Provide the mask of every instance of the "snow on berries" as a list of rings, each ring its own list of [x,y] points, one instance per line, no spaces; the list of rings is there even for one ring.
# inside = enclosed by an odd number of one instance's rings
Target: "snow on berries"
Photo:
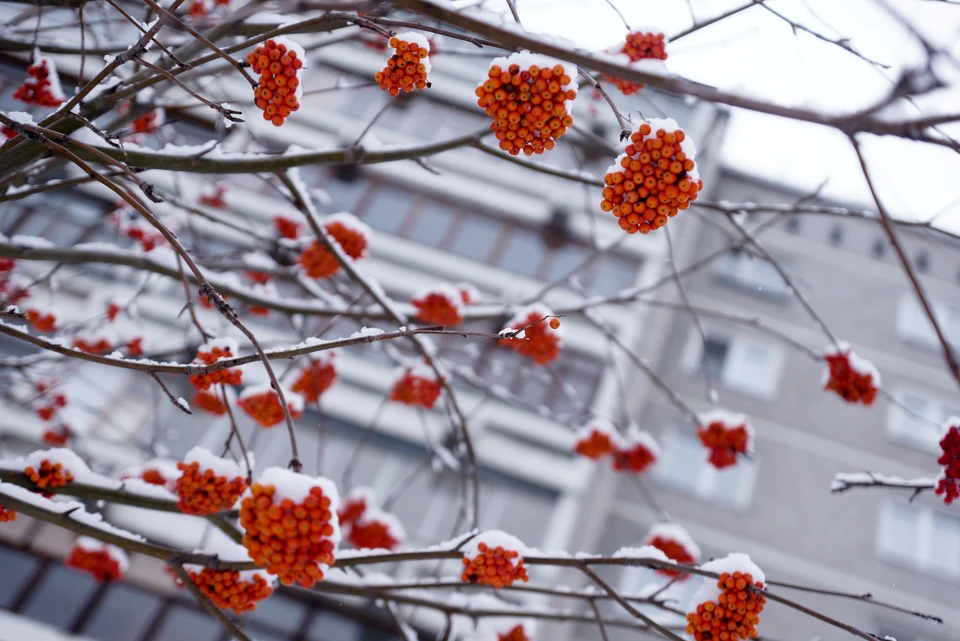
[[[423,361],[418,361],[400,370],[400,375],[395,381],[390,394],[390,400],[408,405],[419,406],[429,409],[433,408],[442,391],[443,384],[432,367]]]
[[[528,548],[517,538],[498,530],[490,530],[477,535],[462,546],[464,569],[460,577],[463,582],[483,584],[497,589],[512,585],[515,581],[527,582],[529,579],[522,555]]]
[[[661,458],[661,450],[658,443],[650,433],[631,425],[622,435],[617,435],[615,442],[615,448],[613,452],[613,469],[617,471],[629,472],[635,474],[641,474]]]
[[[693,598],[688,611],[686,633],[696,641],[714,641],[720,639],[732,641],[744,641],[756,636],[759,617],[766,603],[766,597],[750,588],[764,589],[765,575],[746,554],[731,554],[726,557],[709,562],[701,566],[703,570],[719,574],[720,578],[714,583],[712,579],[707,579]]]
[[[102,355],[113,351],[115,338],[112,332],[104,328],[97,330],[77,332],[72,339],[72,345],[74,349],[86,353],[96,355]]]
[[[254,89],[255,105],[263,111],[264,119],[279,127],[292,113],[300,108],[299,98],[302,96],[301,71],[306,61],[305,52],[300,45],[287,38],[280,37],[265,41],[246,57],[254,72],[260,74],[259,85]]]
[[[62,462],[44,458],[36,465],[29,465],[24,469],[24,473],[31,482],[39,489],[55,488],[64,487],[70,482],[74,481],[74,477],[72,473],[69,469],[65,469]]]
[[[664,34],[653,30],[642,30],[629,33],[622,48],[612,56],[619,63],[640,68],[645,68],[662,73],[666,68],[660,61],[666,60],[668,56],[666,49],[668,41]],[[624,95],[630,95],[636,93],[645,86],[641,83],[637,83],[605,75],[606,80],[613,82]]]
[[[347,213],[339,213],[328,217],[323,224],[325,230],[340,247],[347,256],[354,260],[365,258],[372,232],[368,226],[351,214]],[[298,260],[306,275],[312,278],[324,278],[334,275],[340,268],[340,264],[335,256],[320,241],[315,239],[303,251]]]
[[[613,453],[616,448],[618,437],[615,427],[607,419],[595,418],[576,431],[575,452],[580,455],[597,461]]]
[[[843,341],[839,342],[825,350],[824,357],[827,367],[823,381],[824,389],[833,391],[845,401],[852,404],[861,403],[868,406],[874,402],[881,384],[881,380],[879,372],[873,364],[855,353],[849,344]]]
[[[553,312],[543,305],[537,303],[521,309],[508,321],[504,329],[500,331],[501,338],[499,344],[507,347],[531,359],[538,365],[544,365],[553,361],[558,357],[562,346],[561,329],[550,324],[549,320],[554,316]]]
[[[58,319],[56,313],[52,310],[50,310],[33,305],[26,308],[26,317],[29,323],[38,331],[46,333],[57,331],[57,323]]]
[[[209,366],[222,359],[232,358],[238,356],[238,347],[236,341],[231,338],[218,338],[209,340],[200,346],[193,364],[200,366]],[[242,369],[236,368],[227,368],[207,373],[190,375],[189,380],[196,390],[201,391],[209,390],[211,386],[220,384],[227,385],[240,385],[242,380]]]
[[[431,86],[428,76],[431,69],[431,63],[429,59],[430,47],[429,41],[423,35],[413,32],[406,32],[398,34],[390,39],[388,44],[393,50],[391,57],[387,60],[386,67],[381,71],[376,73],[375,78],[381,89],[389,92],[391,96],[397,96],[401,91],[411,92],[417,89],[422,90]]]
[[[148,484],[163,488],[172,492],[176,492],[176,482],[181,474],[177,462],[164,459],[155,459],[143,464],[127,469],[120,475],[119,480],[138,479]]]
[[[59,76],[54,62],[51,58],[44,56],[36,56],[35,60],[27,67],[27,77],[24,82],[13,94],[13,98],[29,104],[45,107],[59,107],[66,99],[60,84]]]
[[[425,323],[433,325],[448,326],[459,325],[463,320],[463,307],[465,302],[460,291],[448,285],[438,284],[421,291],[413,297],[411,303],[417,310],[416,317]]]
[[[739,456],[752,453],[753,448],[754,430],[745,416],[726,412],[722,410],[715,410],[698,416],[699,426],[697,430],[698,437],[702,443],[710,452],[708,460],[716,469],[722,469],[735,465]]]
[[[623,154],[618,157],[616,164],[610,167],[604,177],[604,187],[602,194],[601,209],[618,217],[621,229],[631,234],[638,232],[646,234],[662,227],[681,210],[687,209],[703,188],[695,162],[696,147],[673,119],[654,119],[640,125],[639,129],[632,134]]]
[[[947,421],[945,433],[939,444],[942,452],[937,462],[943,467],[937,479],[936,494],[942,496],[945,503],[949,505],[960,496],[960,418],[952,417]]]
[[[129,560],[124,550],[114,545],[104,543],[90,537],[82,536],[75,541],[65,562],[68,567],[91,574],[98,582],[106,582],[119,580],[129,567]]]
[[[556,140],[564,135],[574,122],[567,103],[577,97],[577,67],[542,55],[528,52],[518,52],[506,58],[501,57],[493,59],[486,78],[476,88],[477,103],[493,120],[491,130],[495,132],[501,149],[515,156],[522,151],[527,155],[538,154],[554,148]]]
[[[201,592],[223,610],[231,610],[237,614],[255,610],[258,602],[264,600],[273,593],[277,579],[264,570],[253,570],[241,571],[219,570],[185,563],[184,568]],[[230,562],[245,562],[251,560],[245,548],[222,535],[214,535],[202,551],[207,554],[216,555],[219,560]]]
[[[153,133],[163,125],[165,121],[165,111],[161,108],[157,108],[142,114],[133,120],[132,127],[134,134],[149,134]]]
[[[310,403],[316,403],[320,398],[336,381],[337,373],[334,361],[336,354],[336,350],[325,350],[309,355],[307,365],[300,370],[297,378],[291,388],[292,391],[302,395],[305,400]]]
[[[347,540],[357,549],[379,549],[394,550],[406,540],[405,530],[397,517],[381,509],[374,507],[370,507],[364,511],[363,515],[351,524],[345,535]]]
[[[643,542],[643,546],[650,546],[662,551],[669,560],[683,564],[695,564],[699,562],[701,555],[701,550],[682,526],[672,523],[659,523],[652,526]],[[680,581],[689,577],[676,570],[658,569],[658,573],[673,578],[681,577]]]
[[[327,479],[298,473],[279,467],[270,467],[251,487],[242,500],[239,519],[244,530],[243,544],[252,560],[272,575],[276,575],[284,585],[298,584],[308,589],[322,579],[333,562],[340,535],[337,513],[339,498],[335,485]]]
[[[228,411],[228,404],[236,404],[237,398],[233,388],[224,385],[217,387],[211,387],[205,390],[196,390],[191,400],[191,406],[213,415],[218,416],[224,416]]]
[[[373,507],[375,502],[374,493],[371,488],[364,486],[357,486],[349,491],[344,497],[337,511],[340,527],[345,530],[349,526],[356,522],[359,518],[363,516],[368,507]]]
[[[283,408],[278,394],[268,383],[247,387],[241,392],[237,405],[260,426],[266,428],[274,427],[285,420]],[[291,416],[294,420],[299,419],[302,415],[304,407],[303,396],[283,388],[284,397]]]
[[[227,188],[225,184],[219,183],[214,187],[214,192],[204,190],[199,196],[199,201],[202,205],[216,209],[226,209],[227,205],[224,198]]]
[[[179,498],[178,507],[184,514],[207,515],[230,509],[238,500],[247,488],[247,483],[244,470],[238,463],[215,456],[208,450],[199,446],[191,449],[177,466],[181,473],[175,484],[175,491]]]
[[[279,238],[296,239],[299,235],[301,225],[298,221],[283,215],[278,214],[273,216],[273,222],[276,233]]]

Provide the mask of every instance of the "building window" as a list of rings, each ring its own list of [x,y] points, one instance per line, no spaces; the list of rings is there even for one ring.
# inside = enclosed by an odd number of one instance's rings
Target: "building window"
[[[829,236],[829,243],[835,247],[839,247],[842,245],[844,238],[844,234],[842,226],[839,224],[832,226]]]
[[[882,239],[877,238],[873,243],[871,249],[871,255],[876,259],[881,259],[885,256],[887,248],[886,242]]]
[[[664,434],[661,440],[663,455],[654,470],[655,478],[662,484],[682,493],[725,506],[744,509],[751,503],[756,472],[756,463],[741,458],[736,465],[719,471],[707,461],[707,451],[694,433],[682,430],[674,430]]]
[[[960,579],[960,519],[928,507],[902,502],[888,501],[881,507],[876,545],[878,556],[892,562],[931,575],[956,581]]]
[[[939,452],[939,442],[942,437],[943,427],[947,420],[953,416],[960,416],[960,403],[949,404],[929,397],[914,391],[901,390],[893,394],[899,404],[890,404],[888,415],[888,432],[894,441],[926,451]]]
[[[925,250],[918,251],[915,261],[915,266],[918,272],[925,273],[929,271],[930,263],[930,254]]]
[[[913,292],[908,292],[902,296],[898,309],[897,324],[897,331],[906,341],[927,347],[939,347],[939,341],[932,325],[925,311]],[[934,301],[930,301],[938,322],[947,339],[955,346],[960,346],[960,307],[945,304]]]
[[[689,372],[708,370],[713,378],[718,380],[727,388],[756,398],[771,399],[777,394],[784,352],[777,346],[768,342],[708,328],[706,341],[703,341],[698,331],[694,327],[689,335],[683,361]]]
[[[718,276],[723,281],[751,292],[774,298],[784,298],[788,292],[786,284],[773,264],[767,260],[744,251],[729,253],[719,267]]]

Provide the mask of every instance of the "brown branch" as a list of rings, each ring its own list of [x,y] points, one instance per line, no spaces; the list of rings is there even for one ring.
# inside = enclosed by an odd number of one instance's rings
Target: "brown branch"
[[[233,637],[239,641],[251,641],[251,639],[237,627],[235,623],[206,596],[194,582],[190,575],[184,568],[182,564],[171,561],[168,565],[178,577],[183,585],[187,588],[202,607],[211,615],[219,621],[223,626]]]

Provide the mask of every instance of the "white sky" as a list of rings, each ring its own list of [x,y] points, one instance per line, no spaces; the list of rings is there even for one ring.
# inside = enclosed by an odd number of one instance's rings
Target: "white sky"
[[[805,33],[794,34],[790,26],[763,8],[753,7],[677,41],[668,50],[670,71],[707,84],[793,106],[806,106],[830,112],[845,112],[868,105],[884,96],[902,69],[923,61],[922,50],[908,32],[873,0],[768,0],[768,6],[827,37],[848,37],[853,47],[868,57],[891,66],[889,70],[881,70],[834,45],[822,42]],[[724,162],[736,168],[812,191],[826,179],[825,195],[847,201],[871,202],[856,158],[843,135],[826,128],[735,109],[723,152]],[[924,220],[937,215],[939,224],[960,231],[960,153],[907,141],[870,137],[863,144],[885,205],[897,216]],[[626,28],[604,0],[515,0],[526,29],[566,38],[590,49],[607,49],[622,41]],[[933,0],[889,0],[933,45],[950,47],[960,60],[960,6]],[[658,26],[669,35],[692,25],[687,0],[613,0],[632,27]],[[960,62],[955,67],[945,61],[937,70],[951,87],[917,100],[927,114],[960,111]],[[689,0],[699,21],[745,4],[748,0]],[[906,107],[906,116],[920,115],[914,108]],[[960,138],[960,125],[947,130]]]

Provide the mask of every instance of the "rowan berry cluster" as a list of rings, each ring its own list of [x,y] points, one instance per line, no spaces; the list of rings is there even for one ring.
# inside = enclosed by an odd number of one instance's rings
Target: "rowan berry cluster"
[[[854,353],[848,344],[842,341],[826,350],[824,357],[828,367],[825,377],[824,389],[834,391],[845,401],[852,404],[859,403],[868,406],[874,403],[877,396],[881,382],[879,372],[873,364]]]
[[[41,332],[52,332],[57,330],[57,317],[53,311],[48,311],[32,308],[27,308],[26,313],[27,319],[34,328]]]
[[[460,291],[448,286],[442,285],[432,287],[419,293],[413,297],[411,303],[417,310],[417,318],[427,324],[445,326],[452,326],[460,324],[463,320],[463,306],[465,302]]]
[[[522,558],[519,551],[501,546],[494,546],[482,541],[477,543],[474,550],[463,558],[464,569],[461,575],[462,582],[478,583],[498,589],[512,585],[516,581],[527,582],[529,578]]]
[[[697,641],[714,641],[721,640],[738,641],[750,639],[756,636],[759,617],[767,601],[763,595],[747,589],[748,585],[761,589],[765,586],[762,581],[754,582],[752,573],[736,571],[732,573],[723,572],[717,583],[720,592],[715,601],[709,600],[697,604],[695,611],[687,614],[687,622],[686,633],[692,636]]]
[[[937,481],[936,494],[942,496],[945,503],[949,505],[960,496],[960,420],[955,417],[948,422],[948,429],[939,444],[942,452],[937,462],[943,467]]]
[[[17,515],[15,511],[0,506],[0,523],[11,522],[15,520]]]
[[[577,431],[575,447],[576,453],[596,461],[600,460],[614,452],[616,448],[617,434],[612,425],[607,421],[595,419]]]
[[[191,404],[201,410],[216,416],[222,416],[227,413],[228,408],[221,393],[231,389],[222,385],[219,389],[210,388],[205,390],[196,390],[192,398]]]
[[[417,89],[422,90],[431,86],[428,76],[431,69],[431,64],[429,59],[430,47],[429,41],[421,35],[413,32],[405,32],[390,38],[388,45],[394,50],[383,70],[375,74],[375,78],[381,89],[387,91],[393,96],[397,96],[401,91],[411,92]]]
[[[657,442],[648,432],[637,429],[635,426],[631,426],[624,435],[618,435],[616,442],[616,448],[612,453],[612,459],[613,469],[617,471],[629,472],[635,474],[641,474],[654,464],[661,457],[661,451]]]
[[[115,349],[112,342],[106,335],[95,335],[79,334],[73,337],[72,344],[73,348],[79,351],[90,354],[99,355],[105,354]]]
[[[107,309],[105,313],[106,317],[109,322],[114,322],[119,314],[123,308],[117,302],[111,301],[108,305]]]
[[[527,635],[523,625],[516,625],[505,633],[497,633],[498,641],[530,641],[530,637]]]
[[[326,390],[330,388],[337,378],[337,373],[334,363],[336,352],[332,350],[326,350],[309,356],[308,364],[300,370],[298,377],[291,388],[293,392],[300,393],[307,402],[316,403]]]
[[[358,549],[378,549],[395,550],[405,539],[404,531],[395,517],[377,508],[368,507],[360,517],[351,523],[349,527],[345,529],[345,536],[352,546]]]
[[[207,515],[230,509],[248,487],[239,465],[231,461],[216,457],[204,448],[194,447],[186,456],[184,461],[176,464],[181,473],[175,484],[175,491],[179,498],[178,507],[184,514]]]
[[[285,420],[283,408],[278,394],[269,384],[246,387],[239,397],[238,406],[260,426],[266,428],[274,427]],[[301,418],[303,411],[303,397],[289,390],[283,389],[284,395],[291,418],[295,420]]]
[[[147,134],[155,132],[158,128],[162,126],[165,120],[165,111],[161,108],[157,108],[149,111],[135,118],[132,124],[132,129],[135,134]]]
[[[58,107],[66,100],[61,88],[58,74],[53,60],[44,56],[39,56],[27,69],[27,77],[24,82],[13,94],[13,98],[29,104],[33,104],[43,107]]]
[[[501,149],[517,156],[521,151],[527,155],[538,154],[554,148],[556,142],[574,123],[566,102],[575,100],[577,93],[577,69],[561,62],[538,54],[522,52],[513,54],[508,58],[496,58],[490,66],[487,76],[477,87],[478,104],[493,120],[491,130],[495,132]]]
[[[369,245],[370,229],[350,213],[339,213],[327,218],[324,223],[325,230],[340,247],[347,256],[354,260],[358,260],[365,257]],[[315,240],[303,250],[298,261],[308,277],[315,278],[325,278],[331,276],[339,271],[340,264],[335,256],[319,240]]]
[[[420,406],[426,409],[432,409],[442,392],[443,384],[431,367],[422,361],[413,365],[406,367],[395,381],[390,394],[390,400],[408,405]]]
[[[628,33],[625,43],[619,51],[620,57],[625,57],[628,62],[635,63],[641,60],[666,60],[668,56],[666,49],[667,42],[663,33],[649,32],[638,32]],[[636,83],[622,79],[609,76],[605,76],[607,80],[613,82],[624,95],[630,95],[636,93],[645,86],[641,83]]]
[[[68,444],[73,435],[73,431],[68,425],[62,424],[56,424],[47,427],[42,434],[42,441],[46,444],[55,447],[63,447]]]
[[[80,537],[73,545],[65,563],[68,567],[91,574],[98,582],[106,582],[120,580],[128,566],[128,560],[124,551],[119,547],[103,543],[89,537]]]
[[[621,228],[631,234],[638,232],[646,234],[662,227],[681,210],[687,209],[703,187],[694,160],[696,148],[672,119],[645,122],[632,135],[623,155],[618,157],[616,164],[610,167],[604,177],[604,187],[602,194],[601,209],[618,217]]]
[[[499,341],[499,345],[507,347],[531,359],[538,365],[544,365],[554,361],[559,355],[562,344],[562,339],[559,330],[559,321],[552,323],[556,319],[551,311],[541,304],[535,304],[518,312],[500,333],[502,337]]]
[[[220,183],[215,186],[215,190],[213,193],[207,192],[203,192],[199,197],[199,202],[205,206],[217,209],[226,209],[227,205],[224,198],[227,189],[226,185]]]
[[[237,614],[255,610],[258,602],[268,598],[274,591],[269,577],[265,572],[251,571],[241,572],[199,568],[189,568],[188,573],[191,579],[205,596],[223,610],[231,610]]]
[[[720,411],[716,411],[701,416],[697,433],[701,442],[710,452],[708,460],[716,469],[722,469],[736,465],[738,456],[750,453],[753,445],[753,430],[746,418],[741,415],[728,414]]]
[[[126,471],[120,475],[120,479],[124,480],[132,478],[137,478],[148,484],[158,486],[173,492],[176,490],[176,480],[181,475],[174,462],[163,460],[156,460],[151,463],[146,464]]]
[[[299,98],[302,94],[300,72],[306,60],[303,49],[298,45],[285,38],[269,39],[248,55],[247,60],[254,72],[260,74],[259,84],[254,91],[256,106],[264,112],[264,118],[276,126],[281,126],[289,115],[300,108]]]
[[[273,222],[278,238],[296,239],[299,235],[300,229],[300,223],[291,218],[279,214],[273,216]]]
[[[700,561],[701,552],[699,548],[693,541],[685,529],[678,525],[670,523],[655,524],[648,533],[642,545],[650,546],[662,551],[668,559],[681,564],[695,564]],[[657,572],[665,576],[683,581],[690,577],[676,570],[664,569],[658,569]]]
[[[198,353],[192,364],[207,366],[212,365],[221,359],[234,358],[237,354],[237,346],[235,340],[222,338],[206,342],[198,348]],[[200,374],[189,375],[189,380],[196,390],[205,391],[214,385],[220,384],[227,385],[240,385],[242,380],[242,370],[238,368],[226,368],[221,370]]]
[[[64,487],[68,483],[74,481],[74,476],[69,470],[65,469],[61,462],[54,462],[48,459],[43,459],[38,468],[32,466],[28,466],[24,469],[24,473],[31,482],[36,486],[41,489]],[[49,498],[53,494],[45,493],[43,495]]]
[[[240,520],[245,531],[243,542],[252,560],[287,585],[297,584],[309,588],[324,578],[324,573],[334,561],[336,548],[340,535],[336,513],[338,498],[335,486],[325,479],[310,477],[275,467],[265,471],[260,481],[253,484],[241,503]]]

